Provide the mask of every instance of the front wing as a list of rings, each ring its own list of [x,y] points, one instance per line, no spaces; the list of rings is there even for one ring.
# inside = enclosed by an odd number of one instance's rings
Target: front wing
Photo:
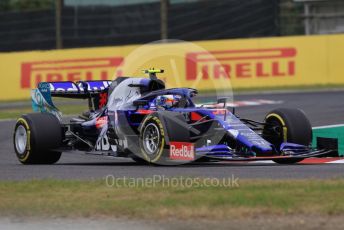
[[[247,154],[240,152],[236,152],[225,145],[219,145],[200,148],[197,148],[195,152],[198,157],[204,157],[210,159],[228,161],[259,161],[281,159],[301,159],[315,157],[338,157],[338,140],[335,138],[317,138],[317,148],[307,147],[302,149],[300,145],[294,145],[296,149],[289,149],[285,152],[280,155],[273,154],[265,156],[257,156],[253,154]]]
[[[202,156],[209,159],[227,161],[263,161],[267,160],[284,159],[301,159],[315,157],[323,157],[327,156],[335,151],[336,150],[328,150],[324,149],[322,150],[311,150],[307,152],[304,152],[300,154],[294,155],[273,156],[240,156],[240,154],[236,154],[234,153],[230,155],[222,153],[222,154],[218,152],[219,153],[213,154],[215,153],[207,153]]]

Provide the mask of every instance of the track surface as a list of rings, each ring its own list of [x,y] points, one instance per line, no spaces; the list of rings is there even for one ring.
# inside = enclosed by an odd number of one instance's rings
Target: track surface
[[[168,167],[139,165],[127,159],[116,159],[78,154],[74,154],[68,153],[64,154],[58,164],[52,165],[21,165],[17,160],[15,156],[12,144],[12,134],[15,121],[0,121],[0,180],[19,180],[39,178],[79,179],[104,178],[108,175],[112,175],[116,177],[150,177],[157,175],[169,177],[172,176],[183,176],[216,177],[221,178],[234,176],[240,179],[252,178],[285,179],[318,178],[329,178],[344,177],[344,164],[298,165],[290,165],[264,164],[260,163],[248,164],[232,163],[198,164]],[[237,108],[237,114],[241,117],[262,120],[267,112],[272,109],[279,107],[295,107],[302,108],[306,113],[314,126],[344,123],[344,91],[335,91],[337,92],[297,93],[285,93],[265,95],[266,94],[250,95],[238,95],[235,100],[265,99],[274,100],[281,100],[285,103],[278,105],[267,105]]]

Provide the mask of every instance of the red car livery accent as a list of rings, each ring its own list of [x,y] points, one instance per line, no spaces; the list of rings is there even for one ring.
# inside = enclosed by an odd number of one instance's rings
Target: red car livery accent
[[[190,119],[193,121],[197,121],[203,118],[202,117],[201,115],[200,115],[196,112],[191,112],[190,115]]]
[[[106,93],[100,93],[99,96],[99,108],[101,108],[105,106],[107,102],[107,100],[108,94]]]
[[[106,123],[107,125],[108,120],[107,116],[103,116],[105,117],[101,117],[97,118],[96,123],[96,128],[99,128],[97,129],[102,128]]]
[[[183,142],[170,142],[170,159],[174,160],[178,160],[193,161],[195,158],[194,149],[194,145],[193,143]]]
[[[149,114],[153,113],[153,110],[139,109],[137,111],[138,114]]]

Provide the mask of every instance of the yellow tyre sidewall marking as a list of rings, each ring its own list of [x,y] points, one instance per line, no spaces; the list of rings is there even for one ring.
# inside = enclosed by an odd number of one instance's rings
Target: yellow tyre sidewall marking
[[[22,118],[19,118],[17,121],[17,123],[20,123],[24,125],[26,129],[27,135],[27,140],[26,151],[24,157],[22,158],[19,157],[19,159],[21,162],[25,162],[28,158],[29,157],[31,148],[30,141],[31,132],[28,124],[26,120]]]
[[[272,113],[268,115],[265,119],[266,121],[269,118],[273,117],[280,121],[282,125],[283,131],[283,141],[286,142],[287,142],[287,128],[285,122],[281,116],[275,113]]]
[[[141,148],[141,152],[142,152],[146,160],[150,162],[157,162],[160,158],[163,152],[165,143],[164,132],[164,130],[161,122],[157,117],[149,115],[144,121],[143,124],[144,124],[150,119],[151,119],[156,122],[159,127],[161,136],[161,146],[159,151],[157,155],[152,159],[150,159],[148,155],[146,153],[143,148]]]

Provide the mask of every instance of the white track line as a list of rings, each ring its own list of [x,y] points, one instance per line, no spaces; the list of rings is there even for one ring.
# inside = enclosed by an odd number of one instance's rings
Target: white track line
[[[6,122],[11,121],[15,121],[17,119],[0,119],[0,122]]]
[[[329,125],[321,126],[313,127],[313,129],[319,129],[332,128],[344,126],[344,124],[336,124],[334,125]]]
[[[343,164],[344,162],[344,158],[343,160],[339,160],[328,162],[326,163],[333,163],[338,164],[339,163]]]

